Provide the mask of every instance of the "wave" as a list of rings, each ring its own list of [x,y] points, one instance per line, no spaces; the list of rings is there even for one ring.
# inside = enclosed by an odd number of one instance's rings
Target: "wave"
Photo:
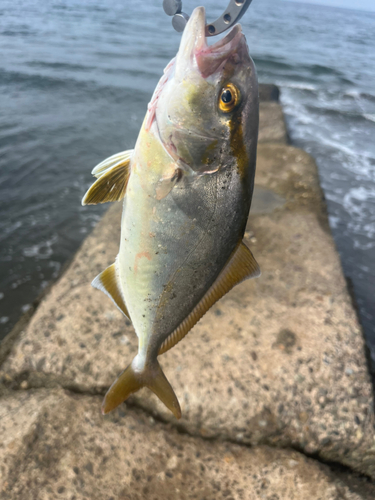
[[[302,147],[320,156],[327,156],[339,164],[345,170],[352,173],[364,182],[370,182],[370,184],[375,181],[375,156],[371,148],[361,149],[362,142],[357,145],[352,141],[348,135],[348,130],[352,130],[353,127],[347,127],[342,131],[338,130],[336,134],[331,130],[332,126],[328,121],[324,124],[321,120],[326,110],[323,109],[321,116],[309,111],[305,104],[294,98],[291,92],[286,92],[281,95],[287,118],[290,122],[290,127],[292,130],[292,136],[310,145],[302,144]],[[362,116],[357,114],[357,119],[367,120]],[[370,125],[363,129],[367,130]],[[347,121],[352,121],[351,118]]]
[[[267,56],[254,57],[255,65],[264,67],[267,66],[273,69],[278,69],[292,71],[296,72],[296,75],[309,75],[315,78],[317,77],[332,76],[336,77],[341,82],[345,82],[350,84],[354,83],[342,71],[328,66],[317,64],[303,64],[297,63],[295,64],[286,62],[271,56]]]
[[[302,82],[286,81],[280,79],[275,83],[282,88],[301,90],[317,94],[321,98],[326,98],[327,103],[331,103],[334,98],[340,103],[344,98],[344,100],[348,98],[354,100],[360,105],[360,101],[366,100],[375,103],[375,96],[371,94],[355,89],[343,91],[341,87],[336,87],[332,86],[329,88],[325,88],[322,84],[321,86],[303,81]]]
[[[339,117],[337,118],[343,117],[351,121],[349,122],[368,121],[375,122],[375,114],[368,114],[360,112],[355,112],[353,111],[334,108],[320,107],[311,105],[307,105],[305,108],[313,113],[318,113],[322,116],[333,117]]]
[[[87,66],[79,64],[70,63],[54,62],[39,61],[31,61],[26,64],[30,67],[41,68],[47,68],[60,70],[77,71],[91,71],[97,68],[93,66]]]
[[[375,114],[366,114],[362,115],[365,116],[363,117],[370,121],[375,122]]]
[[[353,99],[357,101],[363,99],[367,100],[371,102],[375,102],[375,96],[366,92],[362,92],[358,90],[353,89],[345,92],[343,94],[344,97],[348,97]]]
[[[316,85],[304,83],[290,82],[281,82],[278,84],[282,87],[283,87],[300,90],[306,90],[312,92],[316,92],[318,91],[318,87]]]
[[[364,219],[366,220],[369,214],[365,214],[364,206],[365,202],[375,202],[375,188],[371,188],[360,186],[361,187],[350,188],[343,198],[343,205],[347,211],[356,216],[360,220]]]
[[[114,100],[117,102],[120,98],[123,102],[127,97],[131,97],[134,101],[134,81],[130,78],[120,78],[115,82],[113,78],[110,82],[90,79],[71,78],[13,71],[5,71],[0,69],[0,87],[10,88],[18,85],[22,90],[33,91],[40,91],[52,93],[58,91],[63,95],[67,94],[75,96],[75,98],[81,100],[83,95],[88,95],[91,100],[96,94],[100,98],[104,98],[110,101]],[[147,89],[149,79],[146,79],[145,88],[138,86],[136,94],[136,99],[143,103],[146,98],[149,98],[150,93]],[[140,82],[145,79],[139,78]]]
[[[316,137],[319,142],[326,145],[331,147],[344,153],[348,156],[353,158],[360,162],[359,160],[366,161],[367,167],[371,168],[371,169],[375,175],[375,158],[370,153],[366,152],[360,152],[336,140],[329,138],[323,134],[317,134]]]
[[[309,70],[310,71],[315,75],[333,75],[337,76],[341,78],[343,77],[346,78],[343,73],[339,70],[326,66],[318,64],[314,64],[312,65],[303,65],[304,68]]]
[[[2,36],[17,37],[21,36],[22,37],[28,36],[32,36],[37,34],[37,32],[33,30],[30,30],[22,28],[17,30],[12,30],[8,29],[1,32],[0,35]]]
[[[364,93],[364,92],[360,94],[361,96],[362,97],[370,101],[375,102],[375,96],[371,94],[367,93]]]
[[[274,58],[270,57],[254,57],[254,62],[256,66],[266,66],[270,65],[274,69],[282,69],[284,70],[295,69],[295,66],[290,64],[279,61]]]
[[[342,99],[344,95],[341,91],[336,91],[320,89],[316,86],[302,83],[276,82],[281,88],[281,99],[287,110],[288,111],[306,124],[306,118],[309,117],[312,124],[316,122],[317,116],[324,117],[324,116],[331,117],[345,118],[351,122],[360,121],[368,121],[375,122],[375,113],[368,113],[364,110],[364,106],[356,106],[356,109],[346,109],[349,107],[343,104]],[[294,90],[305,90],[316,95],[316,99],[309,101],[304,101],[296,97],[292,92],[288,92],[289,89]]]
[[[45,90],[58,89],[73,85],[86,86],[90,84],[95,84],[95,82],[82,81],[70,78],[61,78],[38,74],[20,72],[16,71],[8,71],[0,70],[0,85],[9,86],[20,85],[29,88],[33,88]]]

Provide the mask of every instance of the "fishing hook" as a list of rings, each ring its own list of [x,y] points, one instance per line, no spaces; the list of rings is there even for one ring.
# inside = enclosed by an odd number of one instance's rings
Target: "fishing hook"
[[[206,37],[217,35],[224,32],[238,22],[251,4],[252,0],[230,0],[228,7],[221,16],[212,23],[206,25],[205,30]],[[163,8],[166,14],[173,17],[172,20],[172,25],[177,32],[182,32],[187,24],[189,17],[186,13],[182,12],[182,0],[163,0]]]

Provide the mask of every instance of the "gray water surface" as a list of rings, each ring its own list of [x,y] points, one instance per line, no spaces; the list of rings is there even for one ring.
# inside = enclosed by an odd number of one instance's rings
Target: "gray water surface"
[[[164,67],[177,51],[180,37],[173,29],[159,2],[146,0],[142,2],[82,0],[1,0],[0,8],[0,338],[6,334],[48,282],[56,277],[62,264],[69,259],[107,207],[80,207],[81,197],[92,182],[90,172],[94,165],[111,154],[133,147],[151,95]],[[289,129],[293,143],[308,151],[316,158],[328,204],[331,226],[342,258],[345,274],[352,280],[368,342],[375,354],[374,298],[375,294],[375,14],[274,0],[254,0],[242,22],[261,81],[276,83],[280,86]],[[228,2],[204,1],[210,21],[220,15]],[[184,8],[189,14],[198,2],[184,0]]]

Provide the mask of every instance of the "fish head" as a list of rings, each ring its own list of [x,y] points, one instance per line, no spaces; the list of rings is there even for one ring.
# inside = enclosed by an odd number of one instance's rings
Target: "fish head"
[[[177,56],[169,68],[158,96],[155,112],[156,125],[162,143],[174,160],[188,166],[197,173],[212,173],[222,167],[248,164],[252,149],[256,148],[258,129],[258,88],[256,71],[248,50],[247,44],[240,25],[235,25],[224,38],[209,47],[205,34],[205,11],[203,7],[198,7],[194,11],[185,28]]]

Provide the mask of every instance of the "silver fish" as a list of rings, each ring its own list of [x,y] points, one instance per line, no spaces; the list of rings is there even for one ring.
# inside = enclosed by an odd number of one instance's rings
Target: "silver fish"
[[[205,36],[205,10],[200,6],[193,13],[185,29],[177,56],[168,65],[154,92],[134,150],[118,153],[100,164],[92,170],[97,179],[83,198],[83,205],[124,199],[120,248],[115,263],[94,279],[93,286],[107,294],[121,311],[131,320],[139,340],[138,354],[113,384],[105,396],[102,409],[103,413],[111,411],[133,393],[145,386],[152,390],[178,419],[181,415],[180,405],[158,362],[158,355],[167,351],[183,338],[211,306],[240,281],[260,275],[259,267],[250,251],[242,241],[251,203],[255,172],[259,109],[257,75],[240,25],[236,25],[225,38],[208,47]]]

